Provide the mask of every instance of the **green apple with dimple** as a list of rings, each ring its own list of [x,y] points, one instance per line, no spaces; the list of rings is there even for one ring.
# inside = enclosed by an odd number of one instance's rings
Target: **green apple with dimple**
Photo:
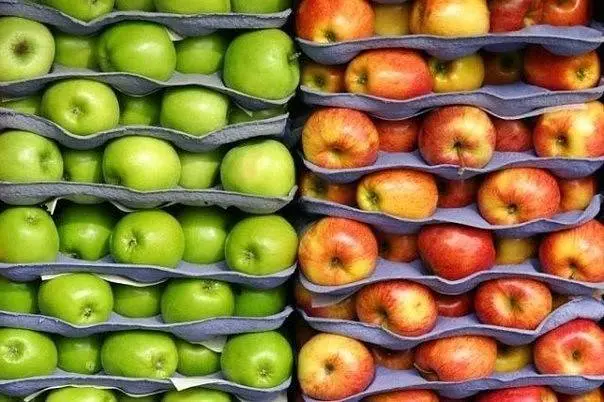
[[[0,276],[0,310],[14,312],[30,314],[38,312],[37,303],[38,282],[14,282],[4,277]]]
[[[88,0],[41,0],[42,3],[59,10],[66,14],[83,21],[90,21],[111,12],[114,6],[114,0],[96,0],[92,1]]]
[[[259,14],[280,12],[292,7],[292,0],[231,0],[232,10],[237,13],[244,13]]]
[[[160,313],[160,303],[163,286],[157,285],[140,287],[121,284],[112,284],[114,299],[114,311],[118,314],[130,318],[144,318],[156,316]]]
[[[10,207],[0,213],[0,262],[5,263],[54,262],[57,257],[59,249],[59,236],[55,225],[51,217],[45,210],[35,207]]]
[[[145,11],[149,12],[155,10],[154,0],[116,0],[115,6],[117,10],[124,11]]]
[[[183,260],[190,263],[199,264],[210,264],[225,260],[225,243],[231,224],[230,216],[226,211],[216,207],[184,207],[176,216],[183,230],[185,239],[185,251],[183,256]]]
[[[45,315],[55,317],[75,325],[87,325],[105,322],[109,319],[113,308],[113,297],[110,285],[104,280],[93,274],[83,273],[73,273],[59,276],[44,282],[40,285],[38,296],[38,304],[40,312]]]
[[[67,79],[51,85],[43,94],[41,108],[41,114],[73,134],[81,136],[86,136],[114,128],[119,124],[119,103],[113,90],[106,84],[86,79]]]
[[[70,182],[94,184],[103,182],[102,168],[103,148],[99,148],[84,150],[79,150],[63,148],[62,152],[64,167],[63,179]],[[66,198],[79,204],[98,204],[104,201],[100,198],[83,195],[73,195]]]
[[[174,341],[171,335],[159,332],[145,331],[123,331],[110,333],[104,341],[101,352],[102,367],[106,374],[116,376],[155,379],[163,379],[171,377],[176,371],[178,360],[178,352]]]
[[[0,134],[0,181],[11,182],[44,182],[61,181],[63,174],[63,161],[60,150],[54,141],[30,132],[22,131],[6,131]]]
[[[229,124],[234,124],[245,123],[255,121],[263,120],[283,115],[286,111],[284,106],[279,106],[274,108],[266,109],[255,111],[250,111],[244,110],[241,108],[236,106],[232,107],[229,113]]]
[[[155,94],[139,97],[129,96],[124,94],[120,94],[118,99],[120,104],[120,109],[121,113],[120,118],[120,124],[127,126],[132,125],[153,126],[157,126],[159,122],[160,111],[161,107],[161,97],[159,94]]]
[[[225,152],[220,148],[211,151],[201,152],[189,152],[178,149],[178,154],[180,159],[181,169],[181,175],[179,183],[180,186],[187,189],[205,189],[213,187],[218,183],[221,162]]]
[[[176,343],[178,351],[178,366],[177,371],[184,376],[205,376],[220,371],[220,354],[202,345],[193,344],[177,338]]]
[[[194,136],[202,137],[213,131],[218,130],[225,127],[228,123],[227,119],[229,107],[229,97],[216,91],[210,89],[199,87],[182,87],[165,90],[162,102],[160,120],[161,126],[181,131]]]
[[[101,338],[97,335],[93,335],[88,337],[76,338],[71,338],[60,336],[55,337],[55,343],[58,353],[58,367],[62,370],[68,372],[89,375],[97,373],[101,370],[100,350],[102,343]]]
[[[65,388],[51,390],[47,396],[45,402],[117,402],[117,398],[111,390],[95,388],[93,387],[67,387]]]
[[[55,371],[57,366],[57,350],[52,340],[47,335],[33,331],[24,329],[6,328],[0,328],[0,380],[7,380],[49,375]]]
[[[138,74],[153,79],[164,81],[170,78],[175,71],[176,63],[176,50],[166,27],[155,23],[143,21],[124,21],[110,26],[99,37],[97,58],[102,71],[112,72],[114,71]]]
[[[171,391],[165,394],[161,401],[164,402],[232,402],[233,400],[229,394],[218,390],[199,388],[193,388],[181,391]]]
[[[231,0],[154,0],[157,11],[161,12],[179,14],[190,14],[213,13],[228,13],[231,9]]]
[[[287,304],[287,292],[285,286],[281,286],[271,289],[255,289],[247,287],[240,287],[235,295],[235,316],[244,317],[265,317],[281,313]]]
[[[55,43],[52,34],[44,25],[32,20],[16,17],[1,17],[0,22],[0,74],[0,81],[14,81],[37,77],[47,74],[51,68],[55,53]]]
[[[13,110],[20,113],[34,115],[39,115],[40,113],[41,100],[42,98],[40,94],[31,95],[14,99],[0,99],[0,107]]]
[[[168,283],[163,293],[161,301],[161,313],[163,321],[167,323],[184,322],[197,321],[217,317],[233,316],[235,302],[232,288],[228,283],[214,280],[204,279],[172,279]]]
[[[176,70],[182,73],[191,74],[199,74],[210,75],[222,70],[224,56],[229,44],[229,39],[222,33],[216,32],[208,35],[196,37],[189,37],[177,42],[176,43],[177,61]]]
[[[98,68],[97,52],[96,48],[97,44],[97,36],[82,36],[69,34],[57,31],[54,36],[56,47],[55,62],[67,67],[89,69],[93,70]]]

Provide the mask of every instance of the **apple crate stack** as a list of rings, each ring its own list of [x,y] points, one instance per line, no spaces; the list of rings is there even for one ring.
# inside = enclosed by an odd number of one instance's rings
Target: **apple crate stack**
[[[292,379],[293,350],[280,329],[293,310],[288,304],[285,283],[295,271],[298,236],[291,223],[276,213],[291,201],[296,190],[294,160],[286,146],[287,104],[298,86],[299,69],[293,40],[281,29],[292,12],[290,0],[100,0],[96,1],[46,0],[39,2],[0,0],[0,295],[0,401],[96,402],[281,401]]]
[[[604,31],[592,18],[591,10],[598,1],[432,0],[388,1],[342,0],[302,0],[295,12],[296,39],[309,60],[302,65],[301,98],[314,108],[297,130],[305,169],[300,180],[301,208],[314,218],[300,237],[298,261],[301,273],[295,286],[295,298],[301,317],[297,331],[299,400],[430,402],[444,401],[509,402],[568,401],[603,401],[604,365],[604,305],[600,296],[604,286],[604,226],[598,218],[602,201],[598,180],[604,161],[604,105],[598,100],[604,91],[597,49],[604,40]]]

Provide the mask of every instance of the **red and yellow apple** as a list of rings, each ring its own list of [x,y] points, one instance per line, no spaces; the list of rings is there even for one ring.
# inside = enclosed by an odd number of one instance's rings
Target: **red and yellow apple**
[[[484,68],[485,70],[484,85],[503,85],[512,84],[521,80],[522,79],[523,65],[523,59],[521,53],[516,51],[511,52],[497,53],[483,53]],[[518,0],[503,0],[503,2],[512,2]]]
[[[484,392],[476,398],[476,402],[557,402],[556,394],[548,387],[542,386],[525,386],[527,387],[510,388]]]
[[[490,20],[490,28],[491,32],[504,32],[517,31],[529,26],[540,24],[543,17],[543,0],[489,0]]]
[[[374,32],[375,14],[370,4],[364,0],[302,0],[296,10],[295,21],[296,34],[299,38],[321,43],[337,42],[369,37],[373,36]]]
[[[439,402],[439,397],[434,391],[428,390],[398,390],[369,396],[363,400],[367,402]]]
[[[470,314],[473,309],[473,302],[470,293],[466,293],[458,295],[452,295],[436,294],[436,299],[438,314],[439,316],[448,317],[461,317]]]
[[[600,388],[597,388],[589,392],[577,395],[558,394],[558,402],[604,402],[604,394]]]
[[[375,16],[375,34],[381,36],[400,36],[407,35],[409,32],[411,2],[399,4],[383,4],[375,3],[373,4]]]
[[[469,205],[475,202],[479,186],[479,181],[477,177],[461,180],[451,180],[439,178],[437,183],[439,191],[438,206],[440,208],[461,208]]]
[[[488,33],[490,28],[489,13],[486,0],[415,0],[413,4],[411,12],[410,31],[415,34],[425,34],[454,37],[482,35]]]
[[[301,196],[330,201],[335,203],[353,206],[356,202],[356,183],[331,183],[323,179],[310,171],[305,171],[301,174],[300,181],[300,192]]]
[[[506,120],[497,118],[493,118],[492,120],[496,133],[496,143],[495,150],[501,152],[524,152],[533,149],[533,134],[527,123],[523,120]]]
[[[485,66],[482,57],[478,54],[474,54],[465,56],[452,60],[441,60],[434,57],[429,59],[428,64],[433,81],[433,91],[436,93],[442,93],[471,91],[482,87],[485,76]]]
[[[378,241],[380,253],[380,257],[390,261],[406,263],[416,260],[418,258],[417,241],[417,234],[393,234],[381,232],[377,232],[376,235]]]
[[[299,280],[296,280],[294,287],[294,298],[298,307],[304,310],[307,315],[312,317],[325,318],[344,320],[356,320],[356,312],[355,301],[353,296],[347,298],[333,305],[318,307],[313,307],[312,302],[312,293],[305,288]]]
[[[345,68],[341,66],[334,66],[322,65],[311,61],[303,63],[301,74],[301,85],[323,92],[333,93],[344,92],[345,88],[344,83],[344,78]]]
[[[420,128],[420,121],[416,118],[408,118],[410,119],[396,121],[384,120],[374,120],[374,123],[378,131],[379,137],[379,150],[386,152],[411,152],[417,149],[417,140]]]
[[[495,241],[496,247],[496,265],[515,265],[520,264],[531,258],[536,257],[538,246],[538,241],[533,237],[522,238],[504,237],[497,237]]]
[[[406,350],[392,350],[376,346],[371,346],[371,351],[373,355],[376,366],[381,366],[393,370],[407,370],[413,368],[414,356],[414,352],[412,349]]]
[[[518,371],[530,364],[532,361],[532,350],[531,345],[523,345],[515,346],[505,345],[501,343],[498,343],[497,359],[495,366],[495,372],[500,372],[505,373]]]
[[[589,206],[593,198],[597,193],[597,181],[595,176],[587,176],[587,177],[576,179],[559,179],[558,182],[561,194],[560,207],[561,212],[584,210]]]
[[[545,24],[557,26],[568,26],[587,25],[591,22],[593,7],[593,3],[596,3],[601,0],[591,1],[593,0],[543,0],[543,23]]]

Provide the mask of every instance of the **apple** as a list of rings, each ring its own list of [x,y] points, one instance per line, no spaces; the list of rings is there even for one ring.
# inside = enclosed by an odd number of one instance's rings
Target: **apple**
[[[496,265],[515,265],[520,264],[537,255],[538,242],[535,237],[522,238],[504,237],[498,237],[495,239],[496,251]]]
[[[418,143],[420,152],[424,160],[431,165],[445,164],[471,168],[482,168],[488,164],[492,157],[495,149],[496,137],[495,128],[488,114],[476,107],[470,106],[446,106],[434,110],[428,113],[423,122],[419,135]]]
[[[291,375],[293,367],[293,353],[289,342],[277,331],[241,334],[230,337],[224,347],[221,358],[222,375],[228,380],[244,386],[263,389],[276,387],[288,379]]]
[[[13,110],[19,113],[34,115],[40,115],[40,106],[42,98],[40,94],[34,94],[28,96],[16,98],[17,99],[9,98],[2,98],[0,95],[0,108],[4,108]]]
[[[192,344],[180,339],[175,339],[178,353],[178,361],[177,372],[185,376],[205,376],[220,371],[220,354],[202,345]]]
[[[457,280],[465,278],[476,273],[490,269],[494,264],[496,255],[492,232],[486,230],[454,224],[437,224],[425,226],[420,230],[418,238],[418,250],[425,267],[436,275],[448,280]]]
[[[375,3],[373,7],[375,15],[375,21],[374,26],[375,34],[381,36],[401,36],[409,34],[409,29],[411,6],[411,2],[401,4],[383,4]]]
[[[473,176],[472,178],[459,180],[451,180],[439,178],[437,181],[438,193],[438,202],[437,206],[440,208],[462,208],[472,204],[476,201],[478,191],[480,184],[479,179]]]
[[[195,264],[211,264],[216,263],[225,259],[225,244],[230,228],[232,219],[226,211],[217,207],[183,207],[176,216],[184,232],[185,245],[185,249],[183,257],[184,261]]]
[[[402,100],[421,96],[432,92],[433,86],[428,65],[420,53],[414,50],[404,49],[375,49],[365,51],[353,59],[348,65],[345,75],[345,83],[347,91],[351,93],[364,94],[385,98]]]
[[[117,402],[160,402],[160,399],[161,395],[155,394],[156,395],[145,396],[143,397],[131,396],[124,394],[118,394],[117,397]],[[173,394],[177,394],[180,392],[176,391],[172,391],[163,395]]]
[[[79,150],[62,148],[61,153],[62,153],[64,169],[63,176],[64,181],[83,183],[103,183],[102,167],[103,149],[99,148],[84,150]],[[103,200],[94,196],[80,195],[67,196],[67,199],[78,204],[101,204]]]
[[[428,333],[435,327],[438,315],[436,302],[431,290],[423,285],[403,280],[390,280],[368,285],[361,289],[356,295],[356,311],[360,321],[375,325],[403,336],[415,337]]]
[[[177,60],[176,65],[176,70],[182,73],[189,74],[203,74],[208,75],[216,73],[222,69],[224,57],[229,44],[229,38],[220,32],[216,32],[203,36],[189,37],[175,43]]]
[[[172,391],[165,393],[161,401],[164,402],[231,402],[232,398],[230,395],[222,391],[202,388],[193,388],[180,391]]]
[[[298,259],[301,271],[308,280],[315,284],[327,286],[338,286],[358,281],[369,277],[374,271],[377,264],[378,252],[378,244],[375,236],[368,225],[352,220],[341,218],[326,217],[312,224],[302,235],[299,246]]]
[[[55,339],[55,343],[58,353],[58,368],[67,372],[89,375],[97,373],[101,370],[101,360],[100,353],[102,341],[99,336],[94,335],[81,338],[70,338],[59,336]]]
[[[317,199],[330,201],[339,204],[353,206],[356,202],[356,183],[331,183],[310,171],[304,171],[300,178],[300,195],[304,197],[308,197]]]
[[[547,170],[535,168],[510,168],[491,173],[484,179],[478,192],[477,202],[480,213],[485,220],[494,225],[511,225],[541,219],[551,218],[557,213],[561,197],[556,178]]]
[[[111,72],[115,71],[135,74],[161,81],[167,81],[173,74],[176,67],[176,50],[168,31],[164,26],[155,23],[144,21],[124,21],[112,25],[101,34],[98,40],[97,55],[101,71]]]
[[[176,188],[180,179],[181,166],[178,154],[172,145],[165,140],[149,137],[129,136],[116,139],[110,142],[105,149],[102,164],[103,175],[106,183],[117,185],[140,191],[149,191]]]
[[[548,387],[544,386],[525,386],[523,387],[502,389],[498,390],[484,392],[477,397],[476,401],[480,402],[518,401],[527,402],[557,402],[556,394]]]
[[[38,282],[14,282],[4,277],[0,276],[0,311],[5,311],[30,314],[38,312],[37,301]]]
[[[228,283],[209,279],[173,279],[168,282],[161,297],[161,315],[164,322],[169,323],[188,322],[205,320],[211,318],[232,316],[235,308],[235,298],[234,293],[231,287]]]
[[[588,103],[580,109],[568,109],[545,113],[539,117],[535,126],[533,137],[535,145],[535,150],[538,156],[548,157],[586,158],[604,156],[604,105],[598,101]]]
[[[510,346],[498,343],[497,358],[495,366],[495,372],[505,373],[518,371],[530,364],[532,361],[532,350],[531,345]]]
[[[67,67],[87,69],[94,70],[98,68],[97,51],[97,36],[79,36],[58,31],[54,33],[54,39],[56,47],[54,62]]]
[[[539,46],[529,46],[524,53],[524,75],[527,83],[551,90],[578,90],[590,88],[596,86],[600,79],[600,62],[597,53],[594,51],[576,56],[561,56],[553,54]]]
[[[116,225],[110,240],[110,249],[113,259],[118,263],[144,265],[155,265],[168,268],[175,268],[182,259],[185,247],[185,240],[183,230],[177,220],[169,214],[161,210],[146,210],[131,213],[120,219]]]
[[[52,121],[71,133],[80,136],[87,136],[117,127],[119,120],[119,104],[116,96],[111,87],[103,83],[86,79],[77,79],[73,78],[57,82],[49,86],[45,91],[42,98],[41,109],[42,116]]]
[[[154,0],[157,11],[165,13],[184,14],[220,13],[228,13],[231,9],[230,0]]]
[[[241,286],[235,293],[235,303],[234,316],[241,317],[268,317],[279,313],[283,311],[287,304],[287,292],[285,287],[281,286],[271,289],[257,289]]]
[[[451,37],[461,37],[482,35],[488,33],[490,28],[489,11],[486,0],[415,0],[411,11],[410,30],[412,34],[424,34]]]
[[[109,254],[109,240],[115,225],[117,221],[117,217],[112,208],[107,205],[81,205],[69,203],[62,208],[56,219],[56,224],[60,242],[60,252],[74,258],[92,261],[98,260]]]
[[[325,318],[353,321],[358,317],[356,316],[355,296],[348,297],[332,305],[317,307],[313,306],[312,293],[305,288],[299,280],[296,280],[294,287],[294,297],[297,306],[303,310],[308,315],[312,317]]]
[[[485,76],[485,66],[482,57],[478,54],[473,54],[452,60],[440,60],[434,57],[430,58],[428,62],[429,68],[433,81],[433,91],[437,93],[441,93],[471,91],[481,88],[483,84]]]
[[[376,346],[371,346],[371,352],[376,365],[385,367],[391,370],[408,370],[413,368],[414,356],[414,352],[412,349],[404,350],[391,350]]]
[[[299,3],[295,16],[295,25],[296,35],[300,38],[316,42],[325,43],[346,41],[374,36],[375,14],[372,7],[367,1],[361,0],[304,0]]]
[[[539,250],[539,257],[542,270],[547,273],[572,280],[597,283],[604,281],[604,238],[604,225],[596,220],[592,220],[580,226],[547,234],[540,243]]]
[[[451,382],[465,381],[487,377],[493,373],[497,355],[497,343],[491,338],[483,336],[461,335],[429,341],[418,345],[415,356],[415,366],[422,376],[431,381],[442,381]],[[471,366],[467,363],[471,361]]]
[[[224,190],[269,197],[280,197],[288,195],[295,185],[295,166],[293,158],[285,145],[273,139],[252,139],[240,143],[229,150],[224,157],[220,169],[220,177]]]
[[[345,68],[341,66],[333,66],[323,65],[313,62],[307,61],[302,65],[301,76],[301,85],[305,86],[317,91],[333,93],[344,92],[345,88],[344,82]]]
[[[253,111],[245,110],[235,104],[231,106],[229,113],[229,125],[245,123],[269,119],[274,117],[286,115],[287,111],[285,106],[278,106],[270,108]]]
[[[518,31],[526,27],[542,23],[543,17],[543,0],[491,0],[488,4],[490,15],[490,32],[505,32]]]
[[[0,328],[0,379],[7,380],[49,375],[53,373],[57,366],[57,350],[53,342],[50,337],[42,333],[24,329],[6,328]]]
[[[220,168],[224,154],[223,150],[219,148],[214,150],[205,152],[189,152],[181,150],[177,150],[180,161],[181,169],[181,173],[179,182],[179,186],[188,189],[206,189],[214,187],[219,180]]]
[[[417,234],[393,234],[381,232],[377,232],[376,235],[378,241],[380,257],[390,261],[397,262],[407,263],[415,260],[419,257],[417,247]]]
[[[483,53],[484,69],[485,74],[484,79],[484,85],[503,85],[516,83],[522,79],[523,65],[523,58],[521,53],[517,51],[511,51],[513,52],[495,53]],[[508,3],[510,1],[503,0]],[[527,0],[531,1],[535,0]]]
[[[22,400],[16,397],[12,397],[2,394],[0,394],[0,402],[22,402]],[[35,399],[34,398],[34,402],[40,402]]]
[[[130,318],[144,318],[157,316],[160,312],[160,303],[163,287],[159,285],[149,286],[132,286],[121,284],[112,284],[113,299],[114,301],[113,311],[122,316]]]
[[[343,399],[365,390],[373,380],[375,373],[375,365],[371,352],[359,341],[339,335],[331,334],[319,334],[310,339],[302,348],[298,357],[298,367],[297,371],[299,384],[304,394],[309,397],[321,400],[332,400]]]
[[[276,29],[266,29],[247,32],[239,35],[231,42],[226,52],[224,60],[223,79],[226,86],[242,93],[260,98],[271,99],[283,99],[293,94],[298,86],[300,77],[298,58],[293,40],[283,31]]]
[[[559,179],[558,182],[561,194],[560,207],[560,211],[564,212],[580,210],[585,210],[590,204],[593,198],[598,193],[598,185],[595,176],[587,176],[587,177],[576,179]]]
[[[399,390],[397,391],[392,391],[368,396],[363,400],[369,402],[439,402],[440,400],[436,393],[431,390]]]
[[[599,387],[589,392],[577,395],[572,395],[558,394],[558,401],[561,402],[604,402],[604,395]]]
[[[62,12],[72,17],[86,22],[93,20],[111,12],[114,6],[115,0],[97,0],[93,2],[68,0],[39,0],[44,4],[57,9]]]
[[[54,389],[49,392],[46,397],[45,402],[61,402],[65,401],[76,402],[117,402],[116,396],[114,394],[112,390],[89,387],[65,387],[67,388]]]
[[[237,13],[258,14],[264,14],[280,12],[292,7],[292,0],[231,0],[231,5],[233,12]]]
[[[421,124],[419,118],[410,118],[403,120],[382,120],[374,119],[373,121],[378,132],[379,140],[379,150],[386,152],[412,152],[417,149],[417,142]]]
[[[471,295],[468,293],[457,295],[434,294],[437,307],[438,315],[445,317],[462,317],[470,314],[473,310],[473,304]]]
[[[51,32],[43,25],[35,21],[17,17],[7,17],[0,18],[0,51],[3,56],[0,61],[0,82],[14,81],[37,77],[47,74],[51,69],[55,53],[55,43]]]
[[[499,152],[525,152],[533,149],[533,143],[532,132],[527,123],[523,120],[505,120],[493,117],[492,120],[496,133],[496,141],[495,150]]]
[[[216,91],[206,88],[189,86],[178,88],[169,89],[164,92],[161,107],[160,122],[163,127],[169,128],[181,131],[196,137],[202,137],[213,131],[220,130],[228,124],[227,118],[229,106],[229,97]]]
[[[46,182],[61,181],[64,167],[60,150],[54,141],[30,132],[11,130],[0,133],[0,181],[25,183],[26,182]]]
[[[178,353],[176,345],[171,335],[158,332],[135,330],[109,333],[105,339],[101,351],[101,360],[104,374],[123,377],[131,377],[153,379],[161,379],[170,378],[176,371],[178,360]]]
[[[0,262],[9,263],[53,262],[57,259],[59,248],[59,238],[56,227],[49,214],[44,209],[33,207],[9,207],[0,213]]]
[[[159,125],[161,105],[161,97],[156,94],[149,95],[140,97],[130,96],[120,93],[118,97],[121,112],[119,122],[121,125],[128,126],[134,125],[149,126],[155,126]]]
[[[379,147],[379,134],[376,127],[372,121],[365,113],[351,109],[331,108],[322,108],[313,111],[303,128],[301,139],[304,156],[308,161],[321,167],[333,169],[354,168],[372,165],[377,160]]]
[[[115,8],[120,11],[154,11],[155,9],[154,0],[115,0]]]
[[[572,0],[568,2],[561,2],[554,0],[543,0],[543,23],[545,24],[557,26],[565,26],[588,25],[591,21],[593,13],[593,3],[598,3],[590,0]]]
[[[227,265],[233,270],[249,275],[255,276],[270,275],[286,269],[295,263],[298,244],[298,237],[296,231],[289,222],[279,215],[264,215],[262,216],[251,216],[243,219],[234,225],[227,237],[225,245],[225,254]]]

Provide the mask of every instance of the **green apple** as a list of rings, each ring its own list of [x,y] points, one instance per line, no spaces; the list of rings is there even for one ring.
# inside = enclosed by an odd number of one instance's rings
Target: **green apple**
[[[295,184],[295,163],[288,149],[280,142],[270,139],[256,139],[243,142],[229,150],[221,162],[221,182],[224,189],[228,191],[233,191],[248,194],[279,197],[288,195]]]
[[[40,312],[45,315],[55,317],[76,325],[87,325],[105,322],[109,319],[113,308],[113,298],[110,285],[104,280],[93,274],[83,273],[65,274],[41,283],[38,294],[38,304]]]
[[[278,386],[291,376],[293,364],[293,353],[289,343],[279,332],[271,331],[269,332],[251,333],[233,336],[227,342],[223,350],[221,357],[222,372],[225,378],[239,384],[255,388],[270,388]]]
[[[181,174],[179,186],[188,189],[205,189],[213,187],[217,184],[219,176],[221,162],[225,152],[219,148],[214,150],[205,152],[189,152],[178,149],[178,154],[180,159],[181,169]]]
[[[23,400],[19,398],[15,397],[11,397],[6,395],[0,394],[0,402],[22,402]]]
[[[117,398],[111,390],[94,388],[92,387],[67,387],[65,388],[51,390],[46,397],[45,402],[117,402]]]
[[[273,13],[280,12],[292,7],[292,0],[231,0],[232,10],[237,13],[248,13],[252,14]]]
[[[116,0],[115,5],[116,9],[122,11],[146,11],[150,12],[155,10],[154,0]]]
[[[287,292],[285,286],[281,286],[271,289],[256,289],[245,287],[239,288],[235,295],[235,316],[244,317],[265,317],[280,313],[284,309],[287,304]]]
[[[40,110],[41,100],[42,98],[40,94],[31,95],[14,99],[0,99],[0,107],[13,110],[20,113],[34,115],[40,115]]]
[[[0,134],[0,181],[11,182],[48,182],[61,181],[63,174],[63,161],[60,150],[54,141],[30,132],[10,130]]]
[[[156,9],[160,12],[179,14],[190,14],[213,13],[226,13],[230,11],[231,7],[230,0],[156,0],[154,1]]]
[[[96,335],[80,338],[71,338],[59,336],[55,338],[55,343],[58,353],[58,367],[62,370],[68,372],[90,375],[97,373],[101,370],[100,352],[102,343],[100,337]]]
[[[103,183],[102,167],[103,148],[99,148],[86,150],[79,150],[63,148],[62,152],[64,167],[63,179],[70,182],[85,183]],[[72,201],[81,204],[98,204],[104,201],[97,197],[82,195],[75,195],[67,198]]]
[[[186,38],[176,43],[176,47],[177,61],[176,70],[182,73],[191,74],[201,74],[210,75],[222,70],[224,56],[229,44],[229,39],[222,33],[216,32],[211,34],[203,36]]]
[[[114,299],[114,311],[118,314],[130,318],[144,318],[156,316],[160,313],[160,303],[162,291],[162,286],[158,285],[140,287],[121,284],[112,284]]]
[[[172,279],[168,283],[163,293],[161,301],[161,314],[164,322],[168,323],[197,321],[217,317],[233,316],[235,302],[233,291],[228,283],[214,280],[204,279]]]
[[[160,402],[161,395],[152,395],[140,397],[131,396],[124,394],[119,394],[117,398],[118,402]]]
[[[286,113],[285,106],[280,106],[272,108],[255,111],[248,111],[236,106],[231,108],[229,115],[229,124],[236,124],[249,122],[263,120],[282,115]]]
[[[281,99],[291,95],[297,88],[300,77],[298,58],[293,40],[283,31],[276,29],[266,29],[244,33],[235,38],[230,44],[225,56],[224,63],[223,78],[226,85],[231,88],[252,96],[268,99]]]
[[[224,127],[228,124],[227,120],[229,105],[229,97],[216,91],[205,88],[193,86],[170,89],[165,91],[162,101],[160,120],[161,126],[185,132],[194,136],[202,137],[213,131],[218,130]]]
[[[227,238],[225,248],[226,261],[231,269],[251,275],[269,275],[283,270],[294,264],[297,255],[298,239],[296,231],[286,219],[276,215],[267,215],[265,216],[253,216],[243,219],[234,226]]]
[[[185,239],[185,251],[183,256],[183,260],[190,263],[201,264],[210,264],[225,260],[225,243],[231,224],[230,216],[226,211],[216,207],[184,207],[176,216],[183,230]]]
[[[126,331],[122,332],[115,332],[108,335],[102,347],[101,354],[102,366],[106,374],[124,377],[130,377],[154,379],[170,378],[176,371],[178,360],[178,352],[174,341],[171,335],[159,332],[145,331]]]
[[[0,276],[0,311],[6,311],[32,314],[38,312],[37,303],[38,282],[14,282],[4,277]]]
[[[97,36],[81,36],[69,34],[57,31],[54,36],[56,47],[55,62],[67,67],[91,69],[93,70],[98,68],[97,51]]]
[[[121,113],[120,118],[120,124],[126,126],[132,125],[153,126],[158,126],[161,107],[161,96],[156,94],[140,97],[129,96],[124,94],[120,94],[118,99],[120,104],[120,109]]]
[[[114,128],[119,124],[119,104],[116,96],[111,87],[103,83],[85,79],[68,79],[51,85],[43,94],[41,108],[42,115],[75,135],[86,136]]]
[[[161,402],[232,402],[233,400],[229,394],[218,390],[199,388],[193,388],[181,391],[171,391],[165,394]]]
[[[161,210],[146,210],[131,213],[122,218],[115,227],[110,243],[111,254],[117,263],[145,265],[156,265],[171,268],[176,267],[182,259],[185,247],[185,240],[183,230],[177,220],[171,215]]]
[[[62,208],[56,219],[56,223],[60,241],[60,251],[74,258],[92,261],[98,260],[109,254],[109,241],[114,227],[118,218],[112,206],[106,204],[96,205],[84,205],[69,203]]]
[[[6,328],[0,328],[0,380],[16,379],[48,375],[54,372],[57,366],[57,350],[52,340],[47,335],[33,331],[24,329]]]
[[[55,225],[51,217],[45,210],[35,207],[10,207],[0,213],[0,263],[55,262],[59,251],[59,236]]]
[[[70,16],[83,21],[90,21],[111,12],[114,5],[114,0],[96,0],[92,1],[88,0],[41,0],[42,3],[57,9]]]
[[[102,71],[117,71],[138,74],[153,79],[164,81],[170,78],[174,72],[176,65],[176,51],[167,29],[163,26],[155,23],[142,21],[126,21],[112,25],[103,32],[99,38],[98,51],[99,64]]]
[[[177,371],[184,376],[205,376],[220,371],[220,354],[202,345],[192,344],[183,340],[177,339],[176,344],[178,351],[178,364]]]
[[[43,25],[35,21],[17,17],[1,17],[0,22],[0,74],[0,81],[14,81],[46,75],[51,69],[55,53],[55,43],[51,32]]]
[[[138,191],[149,191],[175,188],[178,184],[181,172],[181,167],[178,154],[172,145],[166,141],[150,137],[129,136],[117,139],[109,143],[104,152],[102,165],[104,178],[106,183],[124,186]]]

